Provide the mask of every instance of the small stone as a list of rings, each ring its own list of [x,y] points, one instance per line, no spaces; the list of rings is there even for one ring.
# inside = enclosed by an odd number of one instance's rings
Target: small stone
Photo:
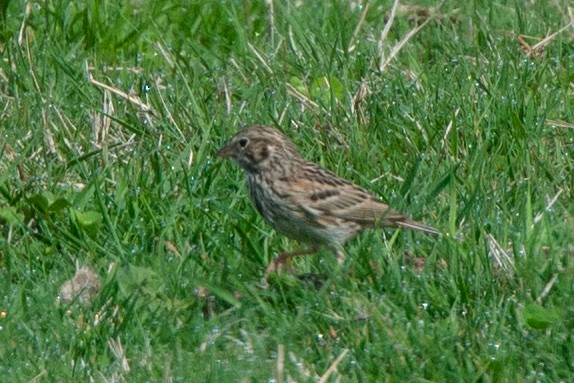
[[[73,278],[63,283],[58,296],[58,302],[68,304],[77,299],[78,302],[84,306],[89,304],[93,300],[100,290],[100,276],[90,268],[85,267],[78,270]]]

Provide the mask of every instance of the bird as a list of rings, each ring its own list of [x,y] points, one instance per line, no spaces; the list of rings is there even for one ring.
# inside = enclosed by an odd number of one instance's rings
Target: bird
[[[268,265],[267,273],[289,269],[292,258],[316,253],[323,248],[330,249],[341,263],[344,259],[343,244],[367,228],[403,228],[421,231],[427,234],[438,235],[439,231],[429,226],[411,219],[406,215],[393,209],[373,194],[313,162],[304,159],[288,137],[275,128],[263,125],[253,125],[241,129],[225,144],[217,151],[216,156],[234,161],[244,171],[249,196],[255,208],[268,224],[280,234],[310,246],[310,248],[288,253],[281,253]]]

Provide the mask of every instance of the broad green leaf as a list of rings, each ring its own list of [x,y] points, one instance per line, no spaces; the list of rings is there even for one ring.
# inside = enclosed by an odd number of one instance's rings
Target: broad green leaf
[[[150,297],[154,298],[162,291],[164,283],[153,268],[146,267],[142,267],[130,265],[119,269],[117,275],[118,284],[123,295],[127,297],[134,293],[135,291],[140,290],[146,293]]]
[[[24,218],[23,214],[18,213],[17,210],[10,206],[6,206],[4,207],[0,207],[0,222],[4,222],[10,225],[14,225],[17,224],[22,223]]]
[[[292,76],[289,81],[289,82],[293,87],[296,90],[302,94],[307,95],[308,91],[304,81],[294,76]]]
[[[326,105],[330,104],[331,96],[332,96],[337,100],[342,100],[344,93],[344,88],[342,84],[336,77],[330,76],[324,76],[313,80],[311,87],[311,94],[313,99],[321,102]]]
[[[49,208],[50,204],[49,198],[44,194],[36,194],[32,196],[27,200],[34,206],[34,207],[44,213],[47,212],[48,208]]]
[[[550,308],[546,308],[540,305],[532,303],[526,306],[522,312],[522,316],[524,321],[527,326],[533,329],[540,330],[544,330],[552,326],[558,322],[561,318],[560,314],[556,309]]]
[[[49,212],[57,212],[62,210],[70,206],[70,204],[67,199],[62,197],[57,197],[53,202],[49,204],[48,209]]]
[[[102,215],[98,212],[94,211],[90,211],[84,212],[75,211],[74,213],[77,221],[80,226],[85,227],[92,225],[95,225],[101,222],[103,219]]]

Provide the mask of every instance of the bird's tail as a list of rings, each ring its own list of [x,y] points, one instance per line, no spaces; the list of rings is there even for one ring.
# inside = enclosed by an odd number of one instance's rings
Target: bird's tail
[[[397,226],[414,230],[416,230],[429,234],[435,235],[439,235],[441,233],[435,229],[431,227],[410,219],[403,219],[405,220],[398,221],[396,222]]]

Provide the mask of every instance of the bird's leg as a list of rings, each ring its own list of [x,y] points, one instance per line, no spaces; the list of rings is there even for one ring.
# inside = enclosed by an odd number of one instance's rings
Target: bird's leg
[[[285,253],[280,253],[276,259],[271,262],[267,268],[265,276],[266,276],[273,272],[280,272],[284,269],[290,272],[291,268],[290,262],[292,258],[297,257],[314,254],[319,250],[311,247],[311,249],[303,250],[295,252]]]
[[[333,249],[333,250],[336,256],[337,261],[340,265],[344,263],[345,258],[345,254],[343,250],[339,248],[338,248]]]

